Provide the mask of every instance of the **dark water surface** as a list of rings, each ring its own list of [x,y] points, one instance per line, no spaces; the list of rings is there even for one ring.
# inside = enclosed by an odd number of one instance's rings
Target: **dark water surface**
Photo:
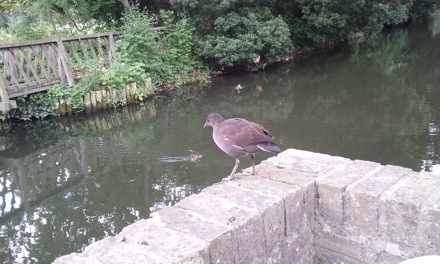
[[[172,103],[161,106],[148,105],[121,109],[117,111],[14,126],[0,136],[0,263],[50,263],[58,256],[81,250],[91,242],[116,233],[136,220],[149,217],[151,213],[219,181],[230,173],[235,161],[217,149],[211,137],[211,129],[202,129],[207,113],[218,112],[227,117],[239,116],[261,123],[275,135],[276,141],[283,149],[293,148],[408,167],[417,170],[431,170],[433,165],[440,163],[440,138],[440,21],[434,19],[413,24],[409,28],[393,30],[363,47],[353,47],[326,55],[267,69],[264,73],[229,75],[213,82],[200,97],[180,103]],[[249,167],[251,161],[245,158],[239,168]],[[265,153],[257,155],[257,162],[271,156]],[[234,88],[239,83],[245,88],[238,94]]]

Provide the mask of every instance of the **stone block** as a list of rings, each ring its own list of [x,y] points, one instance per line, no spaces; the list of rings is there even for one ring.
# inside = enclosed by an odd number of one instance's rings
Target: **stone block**
[[[417,232],[419,240],[418,241],[420,251],[418,253],[421,255],[427,255],[440,254],[440,189],[438,188],[433,191],[429,196],[420,206],[418,217],[418,232]]]
[[[258,166],[258,176],[272,180],[281,182],[286,183],[290,185],[297,185],[301,187],[305,186],[314,185],[319,176],[313,174],[309,174],[291,169],[281,168],[264,164]]]
[[[271,165],[262,164],[259,171],[258,176],[294,186],[295,185],[299,186],[302,194],[302,209],[297,208],[301,210],[301,215],[296,215],[294,222],[287,221],[287,230],[289,234],[297,228],[301,220],[306,223],[311,227],[311,223],[314,221],[314,217],[316,198],[316,181],[317,179],[325,177],[325,174],[317,175],[306,174],[306,173],[290,169],[278,168]]]
[[[398,181],[398,180],[412,172],[411,169],[388,165],[383,167],[371,176],[362,179],[348,186],[346,190],[346,198],[345,209],[346,221],[345,225],[350,235],[362,234],[368,234],[369,236],[373,236],[377,234],[378,226],[378,197],[387,189]]]
[[[364,244],[353,241],[345,237],[340,236],[329,233],[315,233],[315,246],[316,254],[321,261],[318,261],[318,263],[374,263],[374,256],[370,255],[371,250],[364,245]]]
[[[310,152],[292,149],[288,149],[279,154],[278,156],[270,158],[262,162],[261,165],[267,165],[275,167],[282,169],[293,170],[305,173],[306,174],[313,175],[317,176],[329,173],[331,171],[351,161],[349,159],[338,157],[334,157],[329,155]],[[257,173],[259,172],[257,169]]]
[[[312,254],[310,252],[312,244],[305,245],[303,242],[303,237],[297,234],[290,236],[286,237],[280,244],[265,256],[257,257],[251,264],[276,264],[295,263],[310,264],[314,263]]]
[[[400,246],[398,250],[404,252],[405,256],[412,256],[422,246],[418,243],[427,243],[419,239],[421,235],[418,232],[418,220],[417,216],[420,212],[419,208],[424,201],[428,199],[433,192],[440,187],[440,178],[428,174],[416,173],[414,172],[403,178],[384,192],[382,194],[379,199],[379,233],[387,240]],[[430,211],[425,209],[425,212]],[[429,215],[424,215],[429,218]]]
[[[85,263],[96,264],[107,263],[111,264],[138,263],[165,264],[170,262],[169,260],[158,255],[154,252],[144,246],[145,245],[134,243],[124,243],[113,237],[107,237],[107,238],[97,241],[86,247],[82,253],[74,253],[57,258],[53,263],[56,264],[66,264]]]
[[[386,251],[382,251],[378,256],[376,263],[396,264],[400,264],[400,263],[406,259],[402,257],[397,255],[394,255]]]
[[[165,226],[174,230],[194,236],[204,241],[208,244],[211,259],[211,263],[238,263],[238,249],[237,238],[233,228],[222,223],[211,221],[205,218],[201,219],[198,215],[189,211],[176,207],[167,207],[160,210],[152,216],[155,219]]]
[[[336,156],[331,156],[331,155],[313,152],[295,149],[287,149],[281,153],[276,157],[279,157],[289,159],[295,159],[312,160],[319,163],[322,163],[330,165],[339,166],[339,165],[347,163],[351,161],[350,159]]]
[[[256,176],[238,176],[238,178],[230,182],[231,184],[245,188],[282,199],[284,204],[286,228],[286,234],[282,235],[290,235],[298,232],[298,229],[303,225],[308,223],[304,222],[304,190],[297,185],[292,185],[276,181],[268,180],[268,179]]]
[[[108,237],[92,244],[86,247],[83,253],[75,253],[56,259],[53,263],[127,263],[209,263],[210,259],[207,244],[197,238],[166,228],[156,225],[152,219],[140,220],[133,224],[123,229],[120,233],[113,237]]]
[[[208,193],[217,197],[227,199],[244,208],[251,209],[255,209],[259,211],[263,221],[263,238],[264,244],[262,248],[263,252],[272,250],[285,235],[285,228],[284,203],[281,198],[264,194],[247,188],[243,188],[232,182],[229,182],[215,185],[207,188],[202,191],[204,193]]]
[[[244,208],[232,201],[219,196],[215,196],[207,192],[202,192],[202,193],[185,198],[175,205],[177,207],[194,212],[212,221],[222,223],[234,229],[233,234],[237,239],[238,248],[239,250],[236,257],[239,261],[236,263],[249,263],[258,256],[264,255],[265,251],[265,238],[264,233],[265,227],[262,215],[258,209],[252,208]],[[235,252],[230,253],[235,255]]]
[[[119,234],[115,236],[115,240],[119,243],[124,243],[132,245],[142,245],[149,250],[173,263],[210,263],[210,257],[208,244],[202,240],[190,235],[165,227],[161,223],[154,219],[142,219],[129,226],[125,227]]]
[[[318,214],[322,217],[324,222],[330,225],[342,225],[345,217],[344,216],[345,191],[347,186],[378,171],[382,166],[377,163],[357,160],[347,164],[335,172],[322,179],[318,180],[317,185],[318,197]]]
[[[316,251],[316,257],[315,264],[323,264],[336,263],[363,264],[367,264],[367,262],[359,261],[361,260],[343,254],[339,252],[335,252],[330,250],[329,249],[317,246],[315,249]]]

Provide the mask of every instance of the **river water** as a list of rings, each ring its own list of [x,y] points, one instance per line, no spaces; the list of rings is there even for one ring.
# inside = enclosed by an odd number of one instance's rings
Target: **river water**
[[[182,100],[155,105],[151,103],[87,116],[77,116],[12,126],[0,134],[0,263],[50,263],[58,256],[80,251],[92,242],[117,233],[124,227],[141,218],[148,218],[152,212],[170,205],[220,180],[229,174],[235,161],[219,150],[212,141],[212,128],[202,129],[207,114],[217,112],[227,117],[243,117],[264,125],[276,138],[276,142],[282,149],[293,148],[407,167],[417,170],[432,170],[433,166],[440,163],[440,19],[432,18],[400,29],[395,29],[362,46],[354,45],[331,53],[280,65],[255,74],[233,74],[216,79],[197,96],[181,96]],[[250,167],[250,159],[243,159],[240,168]],[[263,153],[256,156],[258,162],[272,155]],[[239,94],[234,88],[238,83],[244,88]]]

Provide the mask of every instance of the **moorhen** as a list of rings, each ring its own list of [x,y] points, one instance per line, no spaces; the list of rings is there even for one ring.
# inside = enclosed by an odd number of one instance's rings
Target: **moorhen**
[[[281,152],[280,148],[274,143],[274,137],[262,126],[256,123],[240,118],[233,118],[227,119],[216,113],[208,114],[204,127],[211,126],[213,127],[213,138],[217,146],[227,154],[236,160],[235,165],[230,175],[223,180],[232,180],[240,162],[239,159],[246,156],[251,155],[253,174],[255,174],[255,154],[265,151],[277,154]]]

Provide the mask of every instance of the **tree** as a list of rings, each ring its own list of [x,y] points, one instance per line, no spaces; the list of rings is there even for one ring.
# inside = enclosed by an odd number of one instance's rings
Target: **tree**
[[[124,7],[125,8],[130,12],[132,11],[131,5],[130,4],[128,0],[119,0]]]
[[[290,38],[290,33],[287,25],[282,18],[273,13],[271,8],[276,1],[254,1],[248,0],[244,1],[226,0],[228,1],[216,0],[212,1],[204,0],[174,0],[170,2],[180,15],[186,15],[196,27],[196,54],[202,58],[214,68],[238,66],[248,69],[262,68],[268,64],[282,60],[283,56],[289,54],[292,50],[292,44]]]
[[[340,43],[348,40],[354,36],[361,36],[368,37],[381,31],[384,26],[391,26],[404,23],[410,19],[423,15],[429,14],[438,8],[440,3],[438,0],[423,0],[419,1],[409,0],[378,0],[374,1],[356,0],[298,0],[292,1],[285,0],[277,2],[276,7],[277,12],[281,14],[290,27],[295,45],[303,47],[318,46],[326,46]]]

